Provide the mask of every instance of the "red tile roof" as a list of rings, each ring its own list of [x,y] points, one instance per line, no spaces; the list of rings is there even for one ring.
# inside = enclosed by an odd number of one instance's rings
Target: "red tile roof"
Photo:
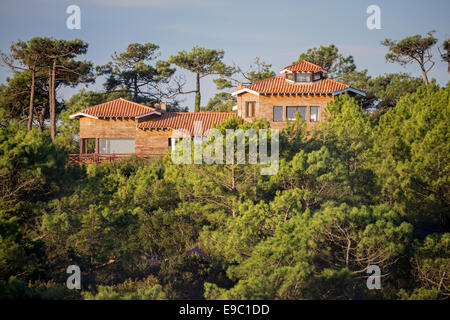
[[[194,135],[194,121],[201,121],[202,135],[206,134],[206,131],[212,128],[213,124],[217,125],[226,119],[237,115],[235,112],[166,112],[161,114],[161,116],[145,121],[140,122],[137,127],[143,129],[174,129],[172,130],[183,129],[189,131],[191,135]]]
[[[70,118],[74,118],[78,116],[86,116],[86,115],[99,118],[107,118],[118,117],[133,118],[139,115],[149,113],[156,110],[154,108],[143,105],[121,98],[104,103],[93,106],[79,111],[69,116]]]
[[[282,69],[281,71],[282,73],[285,69],[286,70],[294,72],[307,72],[326,71],[320,66],[304,60],[301,61],[296,63],[288,66]]]
[[[274,76],[269,78],[262,80],[247,86],[242,89],[234,91],[235,94],[242,90],[241,92],[245,92],[245,89],[253,91],[262,94],[331,94],[348,88],[351,86],[329,78],[309,83],[295,83],[288,81],[282,76]]]

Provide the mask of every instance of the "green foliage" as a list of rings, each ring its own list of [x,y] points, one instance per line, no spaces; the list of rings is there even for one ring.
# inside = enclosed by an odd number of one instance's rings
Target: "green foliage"
[[[5,300],[66,300],[79,298],[78,292],[70,290],[65,287],[52,282],[43,283],[43,282],[30,283],[28,284],[13,277],[11,277],[6,281],[0,279],[0,299]]]
[[[121,284],[114,286],[99,286],[96,294],[89,292],[82,292],[82,298],[86,300],[166,300],[167,298],[166,294],[163,290],[162,286],[156,282],[152,278],[148,278],[143,281],[139,281],[133,282],[128,280]]]
[[[428,299],[445,299],[449,297],[450,293],[450,276],[447,274],[450,267],[450,233],[443,234],[433,234],[429,235],[422,241],[416,241],[416,243],[411,261],[413,268],[411,272],[417,287],[409,293],[404,289],[399,292],[399,296],[403,299],[421,300]]]
[[[428,87],[421,87],[416,93],[403,97],[395,108],[391,110],[381,117],[379,125],[373,132],[374,145],[371,160],[373,169],[377,174],[383,200],[391,204],[400,212],[419,223],[419,230],[442,230],[448,227],[449,185],[449,170],[448,151],[450,146],[449,135],[449,126],[450,102],[449,98],[450,88],[439,88],[433,84]]]
[[[42,133],[35,129],[27,131],[25,127],[17,122],[13,122],[7,127],[0,127],[0,192],[1,200],[19,199],[30,200],[40,195],[44,196],[48,193],[56,190],[50,190],[58,187],[55,183],[57,179],[64,175],[65,154],[56,148],[51,141],[46,133]]]
[[[364,281],[357,281],[357,277],[364,277],[364,272],[370,264],[379,264],[385,273],[404,251],[408,243],[412,227],[406,223],[402,222],[396,214],[386,206],[353,208],[343,205],[337,207],[331,204],[311,215],[307,212],[297,214],[286,222],[278,224],[273,236],[259,242],[255,247],[249,258],[239,264],[228,269],[228,276],[238,281],[232,289],[224,290],[210,284],[206,286],[207,298],[236,299],[324,299],[360,298],[365,285]]]

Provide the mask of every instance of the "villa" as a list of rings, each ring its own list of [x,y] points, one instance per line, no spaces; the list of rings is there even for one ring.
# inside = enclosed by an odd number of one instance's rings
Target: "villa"
[[[140,157],[163,155],[167,154],[173,138],[180,138],[193,135],[196,130],[194,126],[201,121],[201,134],[204,134],[215,125],[230,117],[236,116],[250,122],[254,119],[264,118],[269,121],[271,128],[280,129],[286,125],[286,121],[294,120],[297,112],[306,123],[308,129],[318,125],[323,118],[327,103],[332,100],[338,95],[346,92],[352,95],[357,94],[365,96],[365,93],[326,76],[327,71],[317,65],[304,60],[284,68],[279,72],[283,75],[268,78],[244,87],[239,87],[231,94],[237,98],[237,105],[233,108],[235,112],[166,112],[165,103],[150,107],[126,100],[122,98],[87,108],[71,115],[71,119],[80,118],[80,154],[70,155],[68,160],[76,162],[97,162],[108,161],[126,155],[134,154]],[[183,130],[183,134],[178,133]]]

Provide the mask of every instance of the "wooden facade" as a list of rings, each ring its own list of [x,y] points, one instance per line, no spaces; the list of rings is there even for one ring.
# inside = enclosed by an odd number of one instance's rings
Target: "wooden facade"
[[[254,119],[267,119],[273,129],[281,129],[286,126],[286,119],[295,118],[294,113],[298,111],[302,114],[309,130],[320,125],[327,111],[326,106],[338,94],[347,92],[365,95],[364,93],[352,88],[346,84],[327,78],[326,73],[321,67],[305,61],[301,61],[281,70],[282,76],[274,76],[249,85],[243,88],[239,87],[232,94],[237,100],[236,112],[227,113],[215,112],[201,112],[197,113],[177,112],[168,112],[164,109],[153,108],[122,99],[118,99],[82,110],[70,116],[71,119],[80,117],[80,154],[69,156],[69,161],[85,163],[93,162],[98,163],[114,160],[130,154],[134,154],[140,157],[159,156],[166,155],[169,149],[171,137],[180,136],[179,129],[193,137],[195,128],[199,121],[202,125],[202,136],[213,126],[218,124],[229,117],[236,116],[250,122]],[[109,146],[113,143],[127,145],[120,153],[109,152],[105,145]]]

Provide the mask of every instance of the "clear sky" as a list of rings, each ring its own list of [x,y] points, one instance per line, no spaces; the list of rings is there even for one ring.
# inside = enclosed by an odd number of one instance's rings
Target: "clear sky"
[[[183,49],[189,50],[194,45],[225,50],[225,63],[235,63],[246,69],[256,56],[273,65],[274,72],[296,60],[299,54],[314,46],[335,44],[344,55],[353,55],[358,69],[368,69],[370,75],[374,76],[388,72],[406,71],[421,76],[416,64],[406,68],[385,62],[384,56],[387,49],[379,44],[385,38],[400,39],[409,35],[422,34],[434,29],[439,42],[450,37],[450,0],[368,0],[326,0],[315,1],[291,0],[137,0],[0,0],[0,50],[7,51],[12,41],[25,40],[35,36],[49,36],[66,39],[80,38],[90,44],[86,58],[99,65],[107,62],[114,51],[122,52],[132,42],[153,42],[161,47],[161,58],[165,59]],[[81,7],[81,30],[70,30],[66,28],[67,8],[71,3]],[[367,7],[374,4],[381,8],[381,30],[369,30],[366,25]],[[450,80],[446,64],[441,62],[436,49],[434,49],[436,64],[430,75],[443,86]],[[211,78],[203,78],[202,83],[202,106],[217,92]],[[193,110],[194,96],[186,96],[182,104]],[[187,90],[194,86],[194,75],[186,73],[188,84]],[[4,81],[9,72],[5,68],[0,68],[0,81]],[[67,99],[75,91],[64,90],[59,95]],[[99,79],[90,89],[99,90],[103,80]]]

